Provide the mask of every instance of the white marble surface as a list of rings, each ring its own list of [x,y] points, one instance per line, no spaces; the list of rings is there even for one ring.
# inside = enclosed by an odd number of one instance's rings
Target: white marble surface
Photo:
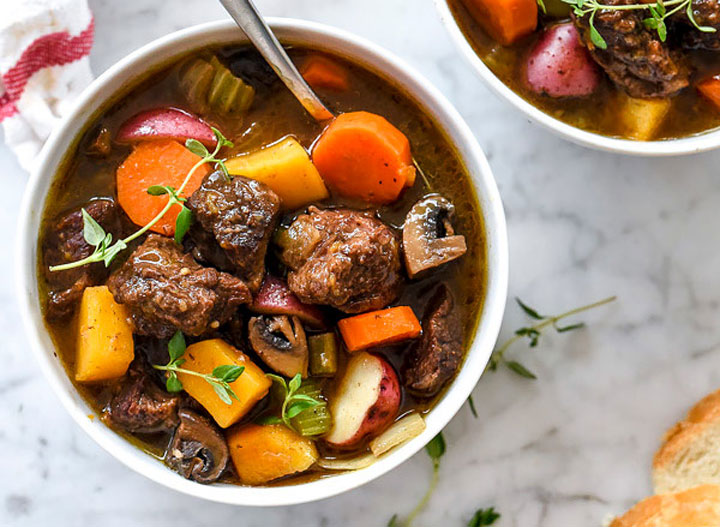
[[[565,336],[549,336],[536,351],[520,346],[513,351],[540,375],[534,383],[503,371],[483,377],[475,392],[480,418],[476,420],[464,408],[447,427],[448,452],[442,462],[440,487],[416,526],[463,526],[477,507],[493,505],[503,514],[499,527],[597,527],[608,513],[619,512],[650,491],[648,465],[662,433],[693,401],[720,386],[720,329],[717,323],[720,312],[720,153],[665,160],[634,159],[591,151],[566,143],[531,124],[483,87],[450,43],[430,0],[258,0],[265,14],[307,18],[339,26],[371,39],[404,57],[443,90],[465,117],[489,156],[507,209],[511,254],[511,296],[517,295],[546,311],[559,310],[615,293],[621,298],[615,305],[585,317],[590,329]],[[41,377],[28,350],[14,303],[12,246],[8,238],[0,260],[0,452],[0,525],[207,526],[384,526],[393,513],[407,513],[425,489],[431,467],[424,453],[364,488],[318,503],[278,509],[240,508],[209,503],[175,493],[132,472],[104,452],[73,424]],[[213,0],[90,0],[98,24],[92,62],[96,74],[133,49],[172,30],[224,16]],[[0,223],[12,238],[25,177],[7,150],[0,144],[0,172],[4,186],[0,196]],[[505,338],[524,321],[517,308],[510,304],[501,337]]]

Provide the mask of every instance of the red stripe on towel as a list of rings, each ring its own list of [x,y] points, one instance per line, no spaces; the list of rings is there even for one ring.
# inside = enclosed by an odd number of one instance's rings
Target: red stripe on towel
[[[91,18],[88,27],[75,37],[66,32],[59,32],[45,35],[36,39],[22,54],[16,65],[9,69],[1,78],[4,85],[5,91],[0,97],[0,122],[17,112],[16,102],[21,96],[30,77],[38,71],[47,67],[71,63],[89,54],[93,43],[94,35],[94,19]]]

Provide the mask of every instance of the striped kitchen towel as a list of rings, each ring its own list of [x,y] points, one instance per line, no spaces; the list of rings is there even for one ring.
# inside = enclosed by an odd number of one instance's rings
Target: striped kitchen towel
[[[4,8],[0,23],[0,122],[3,128],[5,142],[16,155],[22,167],[29,171],[41,147],[60,118],[70,109],[75,98],[92,80],[88,56],[93,43],[94,27],[92,15],[85,0],[12,0],[10,9]]]

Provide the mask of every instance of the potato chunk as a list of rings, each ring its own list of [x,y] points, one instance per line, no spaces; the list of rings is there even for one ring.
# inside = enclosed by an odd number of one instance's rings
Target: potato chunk
[[[78,382],[92,382],[116,378],[125,374],[134,357],[134,345],[131,325],[124,307],[116,302],[106,286],[87,287],[83,292],[78,315],[78,324],[76,365],[75,378]]]
[[[620,112],[621,120],[622,132],[631,138],[641,141],[646,141],[653,140],[658,130],[662,124],[670,109],[671,103],[671,99],[638,99],[622,95],[622,111]]]
[[[236,365],[246,367],[239,379],[229,384],[239,400],[232,399],[232,404],[229,405],[222,401],[209,383],[204,378],[182,373],[177,374],[185,390],[207,410],[215,420],[219,426],[226,428],[236,422],[251,410],[253,406],[267,394],[272,382],[259,367],[254,364],[248,357],[221,339],[212,339],[193,344],[187,348],[184,357],[187,361],[181,366],[185,369],[205,374],[211,374],[214,368],[221,365]]]
[[[318,453],[312,441],[297,434],[283,425],[260,425],[250,424],[245,426],[241,426],[228,432],[227,439],[231,457],[237,473],[242,483],[250,485],[260,485],[284,476],[307,470],[318,458]]]
[[[305,149],[293,137],[286,137],[278,142],[251,153],[238,156],[225,162],[230,175],[239,175],[265,183],[281,198],[283,210],[292,210],[312,202],[322,200],[328,197],[328,191],[318,171],[310,159]]]

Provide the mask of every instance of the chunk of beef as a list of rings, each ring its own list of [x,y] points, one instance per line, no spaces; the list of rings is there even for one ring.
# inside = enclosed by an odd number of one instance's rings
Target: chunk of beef
[[[689,69],[685,56],[661,41],[656,31],[646,28],[642,20],[648,16],[644,11],[605,11],[597,11],[594,25],[607,44],[607,49],[603,50],[593,44],[590,37],[589,16],[574,17],[574,21],[594,59],[604,68],[610,78],[631,96],[640,98],[657,97],[667,97],[675,94],[689,85]],[[635,0],[606,0],[602,3],[609,5],[625,5],[635,3]]]
[[[52,272],[48,267],[69,263],[89,256],[95,249],[85,241],[83,234],[83,220],[81,210],[75,210],[56,220],[43,241],[43,252],[45,275],[49,292],[48,296],[47,313],[48,317],[55,319],[66,317],[73,312],[85,288],[99,284],[107,277],[108,271],[103,263],[95,263],[63,271]],[[85,206],[85,210],[115,239],[121,234],[122,227],[118,210],[114,202],[109,199],[100,199],[91,202]]]
[[[436,394],[455,374],[463,358],[463,332],[458,313],[456,311],[452,294],[445,284],[441,284],[433,294],[428,304],[422,320],[423,334],[421,339],[412,349],[405,372],[405,384],[411,392],[424,397],[430,397]]]
[[[300,216],[292,223],[284,237],[281,259],[291,270],[288,276],[288,287],[305,303],[326,304],[348,313],[357,313],[384,307],[397,297],[401,283],[401,268],[398,239],[392,229],[377,219],[360,212],[349,210],[321,210],[310,206],[308,213]]]
[[[232,317],[238,306],[251,301],[251,293],[244,282],[229,274],[201,266],[189,255],[184,253],[171,239],[151,233],[142,245],[136,249],[122,267],[112,274],[108,281],[108,286],[116,301],[127,306],[133,321],[135,333],[160,338],[170,338],[178,329],[187,335],[198,336],[215,329]]]
[[[190,231],[190,240],[194,244],[193,253],[197,259],[226,271],[231,271],[237,276],[246,281],[251,290],[255,291],[260,287],[264,274],[264,264],[267,248],[278,219],[280,204],[280,198],[265,184],[237,175],[229,182],[221,171],[217,171],[206,176],[201,185],[192,195],[188,201],[188,205],[197,221]]]
[[[699,49],[713,51],[720,51],[720,0],[693,0],[693,16],[698,25],[715,28],[716,32],[703,32],[697,29],[690,21],[684,11],[681,16],[675,17],[679,22],[672,28],[681,32],[682,46],[688,49]]]
[[[105,410],[104,416],[114,425],[132,433],[149,433],[173,430],[178,423],[178,417],[177,413],[180,400],[178,396],[170,395],[158,386],[147,371],[143,359],[138,358],[134,361],[125,377],[121,380]]]

